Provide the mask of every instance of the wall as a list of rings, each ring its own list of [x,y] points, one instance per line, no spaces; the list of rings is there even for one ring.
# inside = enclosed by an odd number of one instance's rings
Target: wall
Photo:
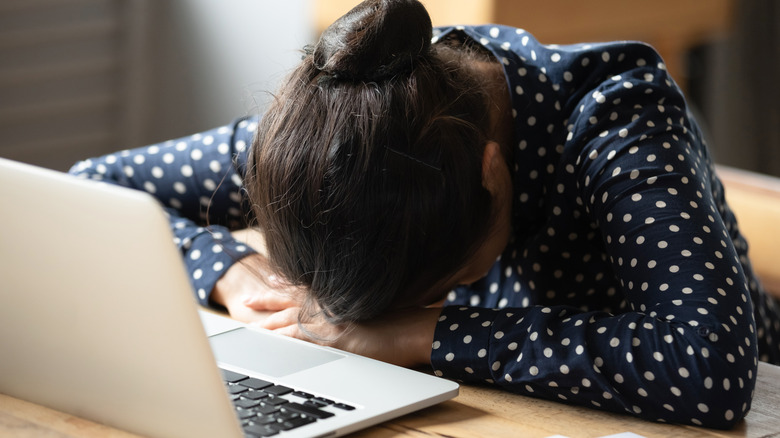
[[[310,0],[273,1],[269,0],[168,0],[155,4],[153,24],[152,57],[147,71],[151,72],[147,89],[146,116],[142,130],[146,133],[136,141],[146,143],[188,134],[228,122],[234,118],[252,112],[257,112],[281,79],[300,59],[300,48],[314,40]]]
[[[227,122],[233,118],[260,109],[283,75],[299,61],[299,48],[316,40],[316,29],[324,26],[321,15],[329,22],[358,0],[1,0],[0,11],[0,156],[65,170],[78,159],[181,136]],[[693,75],[689,95],[709,135],[713,155],[722,163],[780,176],[780,99],[775,81],[778,76],[778,48],[780,44],[776,23],[780,8],[775,0],[742,0],[736,3],[730,37],[684,70]],[[476,11],[454,8],[471,16]],[[339,13],[326,16],[331,9]]]
[[[62,167],[79,156],[90,154],[118,141],[116,128],[119,124],[122,89],[120,67],[123,62],[121,43],[121,10],[119,2],[114,0],[0,0],[0,156],[52,167]]]
[[[300,60],[300,48],[315,40],[311,0],[1,0],[0,8],[0,156],[66,171],[76,160],[189,134],[229,122],[233,118],[259,110],[284,74]]]
[[[780,74],[780,3],[775,0],[741,0],[735,14],[732,36],[727,40],[704,47],[699,50],[692,66],[700,80],[698,94],[692,96],[702,111],[710,136],[709,144],[714,157],[720,163],[769,175],[780,176]]]

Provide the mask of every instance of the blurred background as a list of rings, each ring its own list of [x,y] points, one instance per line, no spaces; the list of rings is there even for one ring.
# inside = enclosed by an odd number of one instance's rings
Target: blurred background
[[[65,171],[77,160],[186,135],[227,123],[240,115],[261,112],[280,80],[300,59],[300,48],[315,41],[326,25],[358,3],[351,0],[1,0],[0,5],[0,156]],[[717,163],[772,175],[780,175],[780,2],[773,0],[535,0],[424,0],[435,25],[497,23],[526,28],[545,44],[624,39],[644,40],[657,48],[685,93],[707,136]]]

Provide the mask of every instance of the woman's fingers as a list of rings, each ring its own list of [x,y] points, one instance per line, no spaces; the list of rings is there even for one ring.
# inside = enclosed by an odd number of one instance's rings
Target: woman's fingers
[[[233,309],[229,312],[232,318],[245,323],[258,325],[273,313],[269,311],[258,310],[254,310],[247,307],[244,307],[239,309]]]
[[[254,293],[248,293],[242,297],[242,304],[254,310],[262,310],[279,311],[287,308],[299,306],[296,290],[287,289],[285,290],[270,290],[258,291]]]
[[[300,307],[289,307],[273,313],[267,316],[259,325],[262,328],[270,330],[275,330],[291,326],[297,328],[298,320],[298,316],[300,311]]]
[[[337,346],[340,335],[342,331],[340,327],[330,324],[316,316],[312,319],[301,325],[299,320],[301,308],[296,307],[294,308],[289,308],[273,313],[256,325],[259,327],[274,331],[275,333],[322,345]]]
[[[303,340],[308,341],[312,341],[307,337],[303,336],[297,324],[291,325],[275,329],[274,332],[285,336]]]

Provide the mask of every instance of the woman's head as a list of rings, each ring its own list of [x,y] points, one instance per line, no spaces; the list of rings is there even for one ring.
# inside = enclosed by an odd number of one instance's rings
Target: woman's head
[[[464,54],[446,45],[431,45],[431,21],[421,3],[411,0],[371,0],[365,1],[329,27],[284,84],[262,120],[251,154],[246,184],[255,215],[266,240],[270,264],[291,283],[308,288],[311,297],[334,323],[369,319],[392,307],[431,300],[453,286],[451,281],[489,234],[493,222],[491,193],[482,185],[483,154],[490,130],[488,99],[482,82],[463,64]]]

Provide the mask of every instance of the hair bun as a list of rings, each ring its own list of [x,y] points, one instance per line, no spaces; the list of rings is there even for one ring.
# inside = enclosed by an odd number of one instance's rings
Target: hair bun
[[[328,27],[322,34],[313,52],[314,65],[319,69],[338,78],[374,81],[411,71],[415,60],[429,50],[432,37],[432,26],[430,17],[422,4],[416,0],[366,0],[351,10]]]

